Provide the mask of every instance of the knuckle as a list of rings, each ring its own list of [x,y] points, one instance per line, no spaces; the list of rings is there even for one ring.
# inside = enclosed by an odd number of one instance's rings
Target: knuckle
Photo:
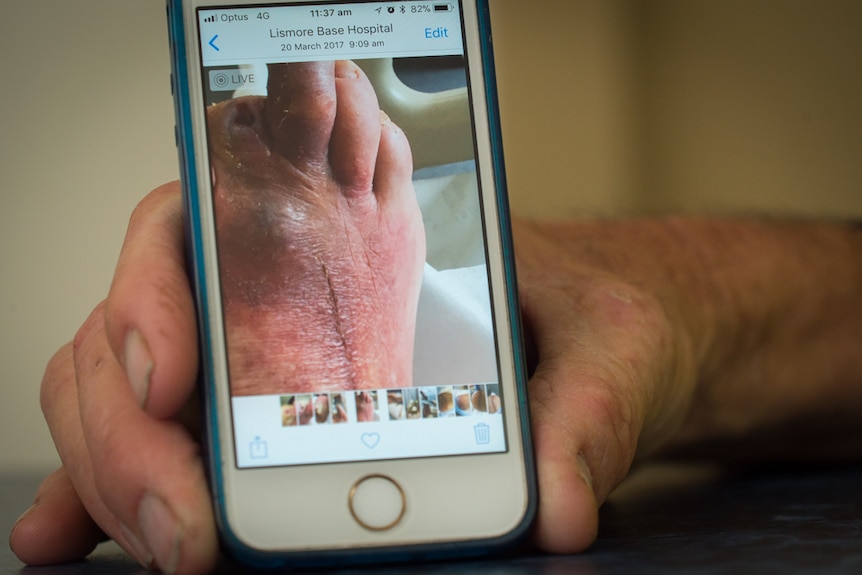
[[[638,393],[630,387],[631,382],[614,369],[600,374],[570,373],[554,375],[539,371],[532,378],[530,384],[530,403],[532,409],[540,411],[542,422],[553,417],[556,421],[548,422],[554,425],[561,424],[575,432],[580,429],[587,434],[583,438],[601,458],[608,456],[621,459],[628,463],[633,455],[637,444],[642,419]],[[559,422],[572,412],[576,413],[579,421]]]
[[[89,379],[101,369],[109,360],[110,349],[104,345],[105,331],[105,302],[103,301],[97,306],[75,334],[72,346],[72,351],[74,371],[74,378],[76,382]]]
[[[52,411],[60,391],[65,385],[73,385],[75,380],[72,345],[71,341],[63,346],[52,356],[47,365],[40,387],[40,403],[43,413],[48,413]]]
[[[595,428],[602,436],[596,444],[606,446],[605,450],[614,451],[621,455],[620,460],[625,462],[626,467],[633,456],[637,443],[640,425],[636,418],[636,410],[630,399],[616,383],[603,382],[584,389],[580,399],[588,413],[595,419],[596,424]]]
[[[93,337],[104,330],[104,317],[105,301],[101,301],[93,310],[75,334],[73,341],[73,351],[75,356],[79,356],[88,346]]]
[[[148,194],[135,206],[130,217],[130,229],[149,219],[149,216],[155,211],[162,209],[167,206],[174,207],[179,210],[180,206],[180,187],[177,181],[173,181],[156,188]]]
[[[594,476],[594,489],[598,498],[602,501],[618,483],[628,474],[636,453],[642,427],[643,413],[637,394],[627,387],[627,382],[622,382],[615,377],[605,379],[598,379],[582,386],[577,396],[581,407],[580,413],[587,418],[585,440],[582,445],[582,450],[592,469],[600,470],[599,474]]]

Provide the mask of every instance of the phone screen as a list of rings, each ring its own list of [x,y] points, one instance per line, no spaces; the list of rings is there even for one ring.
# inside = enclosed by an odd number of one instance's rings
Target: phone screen
[[[245,468],[493,453],[507,451],[486,241],[483,202],[478,169],[460,1],[358,2],[201,8],[197,13],[221,302],[237,468]]]

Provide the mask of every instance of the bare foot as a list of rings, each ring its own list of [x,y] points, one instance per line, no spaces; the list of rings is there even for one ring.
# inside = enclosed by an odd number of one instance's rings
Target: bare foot
[[[376,411],[376,391],[365,392],[366,391],[356,393],[356,401],[357,421],[364,422],[378,421],[379,417]]]
[[[330,415],[329,396],[326,394],[317,394],[314,399],[315,421],[319,424],[328,423]]]
[[[239,98],[210,107],[208,115],[215,185],[214,198],[232,394],[243,395],[410,386],[416,309],[425,254],[424,230],[412,183],[412,162],[409,144],[402,131],[380,112],[375,92],[363,72],[350,61],[274,65],[269,68],[268,97]]]

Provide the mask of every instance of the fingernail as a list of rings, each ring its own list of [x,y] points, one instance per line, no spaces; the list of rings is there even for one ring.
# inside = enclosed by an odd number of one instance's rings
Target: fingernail
[[[576,463],[578,470],[578,474],[582,479],[589,487],[592,491],[592,475],[583,454],[579,452],[576,459]]]
[[[127,377],[140,405],[144,407],[147,401],[154,364],[148,347],[138,330],[132,329],[126,336],[124,352],[124,361]]]
[[[184,530],[181,524],[162,499],[154,495],[148,494],[142,500],[139,510],[139,522],[147,547],[152,550],[156,563],[163,573],[171,575],[177,571],[180,558],[180,546],[184,534]]]
[[[154,557],[152,553],[138,538],[129,528],[121,523],[120,530],[122,535],[129,547],[127,550],[138,562],[143,567],[149,569],[153,567]]]

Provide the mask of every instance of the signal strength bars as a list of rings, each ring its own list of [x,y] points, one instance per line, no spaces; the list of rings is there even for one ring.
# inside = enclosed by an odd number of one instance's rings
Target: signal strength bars
[[[205,18],[204,18],[203,22],[206,23],[213,23],[217,21],[217,15],[213,15]]]

